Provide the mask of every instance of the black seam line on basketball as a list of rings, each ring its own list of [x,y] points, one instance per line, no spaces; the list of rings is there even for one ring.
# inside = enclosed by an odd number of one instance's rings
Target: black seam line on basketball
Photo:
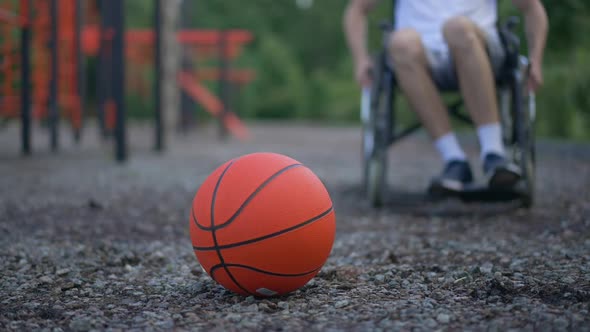
[[[213,227],[215,223],[214,218],[215,204],[217,192],[223,178],[230,167],[234,164],[235,160],[232,160],[224,170],[217,180],[212,196],[210,211],[211,228],[211,232],[216,252],[221,264],[224,268],[227,274],[234,283],[238,287],[248,294],[254,295],[242,286],[235,278],[231,273],[227,267],[225,267],[225,263],[222,255],[221,250],[218,245],[215,228]]]
[[[212,247],[203,247],[193,246],[193,249],[197,251],[203,251],[220,250],[232,248],[261,241],[284,234],[291,231],[295,230],[312,223],[324,217],[334,210],[332,205],[329,209],[314,217],[310,219],[298,224],[280,231],[256,238],[240,242],[222,245],[216,245]]]
[[[214,229],[214,228],[209,227],[205,226],[202,226],[198,221],[195,214],[194,207],[192,207],[191,210],[191,215],[192,219],[197,227],[202,230],[206,231],[210,231]]]
[[[273,276],[284,277],[299,277],[307,275],[316,272],[321,269],[321,266],[312,270],[306,272],[289,274],[279,273],[267,271],[250,266],[241,264],[236,264],[230,263],[225,265],[225,267],[233,267],[242,268],[254,271],[260,273]],[[210,270],[210,276],[218,269],[222,267],[220,264],[213,266]]]
[[[197,227],[203,230],[208,231],[220,229],[225,227],[232,223],[239,215],[250,202],[259,194],[261,190],[265,187],[273,180],[277,177],[289,170],[293,168],[303,166],[302,164],[292,164],[281,169],[272,175],[256,188],[256,190],[249,195],[246,199],[236,211],[227,221],[218,225],[213,225],[210,227],[203,226],[196,222],[195,222]],[[193,219],[196,221],[196,217],[193,210]]]

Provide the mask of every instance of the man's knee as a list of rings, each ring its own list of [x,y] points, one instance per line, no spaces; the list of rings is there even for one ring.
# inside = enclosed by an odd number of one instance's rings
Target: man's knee
[[[394,64],[398,67],[416,64],[421,62],[424,57],[424,51],[420,36],[418,32],[412,29],[402,29],[392,33],[389,40],[389,48]]]
[[[443,26],[443,34],[446,41],[452,50],[453,49],[463,51],[468,51],[479,45],[480,43],[478,36],[477,28],[471,20],[463,16],[460,16],[449,19]]]

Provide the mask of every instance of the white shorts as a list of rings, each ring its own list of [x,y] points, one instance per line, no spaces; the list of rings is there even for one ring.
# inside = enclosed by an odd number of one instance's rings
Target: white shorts
[[[447,52],[426,48],[426,53],[432,77],[437,86],[442,90],[454,90],[458,89],[458,79],[452,57],[449,51]],[[505,61],[506,53],[497,30],[495,29],[488,31],[484,31],[486,36],[486,46],[493,72],[496,78],[498,77]]]

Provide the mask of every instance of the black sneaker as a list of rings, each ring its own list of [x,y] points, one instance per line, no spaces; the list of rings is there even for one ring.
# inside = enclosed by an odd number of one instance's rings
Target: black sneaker
[[[450,194],[458,193],[464,190],[466,185],[470,184],[473,180],[472,172],[469,163],[463,160],[453,160],[446,163],[446,164],[441,175],[433,179],[428,190],[428,194],[436,196],[442,196]]]
[[[483,169],[488,185],[490,189],[512,189],[517,182],[521,179],[521,172],[518,166],[511,162],[506,158],[500,155],[493,153],[489,153],[485,155],[483,163]]]

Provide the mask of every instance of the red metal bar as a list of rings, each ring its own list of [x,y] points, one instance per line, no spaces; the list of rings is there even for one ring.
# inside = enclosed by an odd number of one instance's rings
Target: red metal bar
[[[222,115],[223,105],[219,99],[205,87],[198,82],[190,73],[184,72],[180,72],[178,76],[178,81],[182,89],[184,89],[188,95],[201,104],[208,112],[217,117]],[[241,139],[246,139],[250,137],[248,130],[235,114],[228,110],[223,118],[224,126],[237,137]]]
[[[251,70],[245,69],[233,69],[228,71],[226,79],[232,82],[243,84],[252,81],[255,77],[255,72]],[[199,80],[211,80],[216,81],[221,78],[221,73],[219,69],[211,68],[198,69],[195,74],[195,78]]]
[[[177,37],[180,43],[217,44],[218,44],[221,36],[220,32],[216,30],[181,30],[177,33]],[[146,29],[135,29],[127,32],[126,37],[128,42],[150,43],[154,43],[154,35],[153,31]],[[253,37],[251,32],[244,30],[227,30],[227,41],[229,44],[240,43],[246,43],[251,41]]]
[[[33,62],[34,66],[33,75],[33,105],[33,119],[43,119],[47,117],[48,113],[49,91],[49,70],[48,72],[50,52],[48,47],[50,38],[49,32],[50,30],[49,4],[49,0],[36,1],[36,10],[37,16],[30,22],[34,31],[32,44],[34,50],[33,55]]]

